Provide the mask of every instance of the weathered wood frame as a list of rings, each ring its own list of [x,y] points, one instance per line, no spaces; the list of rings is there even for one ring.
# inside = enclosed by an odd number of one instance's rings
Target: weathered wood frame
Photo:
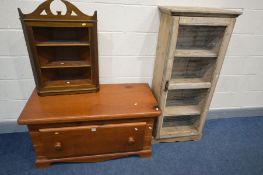
[[[195,12],[194,8],[190,9],[187,8],[182,10],[174,9],[170,7],[160,7],[161,13],[161,19],[156,56],[156,60],[154,70],[153,82],[152,85],[153,91],[159,103],[160,107],[163,112],[161,116],[158,119],[155,137],[158,142],[163,142],[195,140],[199,140],[202,136],[202,132],[209,108],[220,72],[224,59],[237,16],[242,13],[234,11],[234,12],[215,10],[213,14],[213,9],[206,13],[205,10],[198,10]],[[208,93],[203,102],[201,107],[199,124],[198,129],[198,133],[194,135],[189,134],[188,136],[163,137],[161,134],[164,116],[166,112],[165,108],[166,104],[167,96],[169,89],[181,86],[181,89],[191,89],[208,88]],[[176,47],[179,25],[204,26],[224,26],[225,30],[219,50],[217,54],[206,52],[202,52],[194,50],[184,50],[181,52],[177,52]],[[171,76],[175,57],[183,57],[186,55],[193,57],[215,57],[216,59],[214,71],[212,71],[211,80],[212,81],[203,83],[196,82],[185,82],[177,84],[171,84]],[[180,108],[182,109],[175,112],[185,115],[195,114],[199,111],[193,108],[192,111],[188,111],[187,108]]]

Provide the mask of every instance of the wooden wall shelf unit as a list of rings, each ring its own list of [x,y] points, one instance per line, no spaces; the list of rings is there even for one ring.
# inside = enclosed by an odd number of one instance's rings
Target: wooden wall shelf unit
[[[153,81],[153,90],[163,112],[158,121],[155,136],[158,142],[197,140],[201,138],[202,131],[219,75],[228,45],[234,26],[236,19],[241,13],[240,11],[233,11],[220,9],[204,8],[170,7],[160,7],[161,15],[161,19]]]
[[[40,5],[35,11],[29,14],[23,14],[20,9],[18,9],[30,58],[32,68],[36,85],[36,89],[39,95],[70,94],[75,93],[94,92],[99,90],[98,61],[97,30],[97,12],[95,12],[93,16],[87,16],[70,3],[64,0],[60,0],[66,5],[67,10],[65,14],[63,14],[58,10],[56,15],[51,12],[50,6],[53,0],[47,0]]]
[[[43,97],[37,95],[36,91],[33,92],[19,118],[18,123],[28,126],[36,156],[36,167],[44,167],[56,162],[94,162],[112,159],[130,155],[138,155],[142,157],[151,156],[151,144],[154,126],[157,118],[161,113],[157,107],[157,102],[153,95],[151,90],[147,84],[118,84],[112,85],[101,85],[101,90],[97,93],[76,94],[72,95],[47,96]]]

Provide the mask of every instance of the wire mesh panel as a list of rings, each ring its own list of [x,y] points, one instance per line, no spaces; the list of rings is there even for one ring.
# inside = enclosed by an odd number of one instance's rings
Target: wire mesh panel
[[[177,49],[195,49],[214,50],[218,50],[218,49],[221,44],[222,39],[224,35],[225,29],[225,27],[217,26],[216,27],[212,26],[180,26],[179,28],[179,32],[177,42]]]
[[[174,60],[171,79],[182,78],[200,78],[209,81],[211,78],[215,65],[216,59],[212,58],[199,58],[183,57],[179,57],[174,59]]]
[[[165,115],[163,123],[163,127],[169,127],[186,126],[193,126],[193,127],[197,124],[199,120],[199,116],[182,116],[170,117],[172,116],[166,117]]]
[[[181,106],[190,105],[198,105],[202,103],[206,96],[208,92],[208,90],[206,89],[184,89],[180,90],[171,90],[168,92],[166,106],[173,106],[177,105]]]

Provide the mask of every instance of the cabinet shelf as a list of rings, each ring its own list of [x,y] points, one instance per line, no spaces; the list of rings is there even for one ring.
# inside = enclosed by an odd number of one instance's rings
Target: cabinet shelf
[[[164,114],[166,116],[176,116],[193,115],[199,115],[201,114],[201,110],[199,106],[197,105],[190,105],[186,106],[169,106],[165,107]]]
[[[199,115],[189,115],[185,116],[164,116],[163,123],[161,130],[160,136],[162,137],[166,137],[168,138],[173,136],[174,137],[182,136],[197,135],[198,133],[198,125],[200,117]]]
[[[211,87],[211,83],[205,81],[200,78],[182,78],[180,79],[174,79],[170,80],[168,89],[170,90],[175,89],[206,89]]]
[[[175,52],[175,57],[211,57],[209,58],[213,57],[217,57],[218,55],[217,53],[211,50],[207,50],[195,49],[177,49]]]
[[[49,88],[64,88],[65,86],[68,87],[85,86],[83,87],[87,86],[91,86],[92,85],[92,81],[89,79],[78,79],[72,80],[68,79],[70,80],[58,80],[50,81],[46,81],[45,84],[44,88],[48,89]]]
[[[40,67],[43,69],[56,68],[72,68],[76,67],[74,68],[83,67],[91,67],[91,64],[87,61],[73,61],[69,60],[71,61],[65,60],[57,60],[59,61],[54,61],[46,63]]]
[[[179,126],[175,127],[165,127],[161,129],[160,133],[160,137],[163,138],[179,137],[188,136],[198,135],[199,133],[197,129],[193,126]]]
[[[58,46],[90,46],[90,43],[88,42],[71,41],[46,41],[44,42],[36,42],[36,46],[42,47],[51,46],[51,47]]]

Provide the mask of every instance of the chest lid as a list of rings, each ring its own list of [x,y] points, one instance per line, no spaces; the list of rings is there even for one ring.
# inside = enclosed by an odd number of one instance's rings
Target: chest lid
[[[36,91],[34,90],[18,120],[18,124],[35,124],[58,123],[71,122],[84,121],[105,120],[148,117],[155,117],[160,115],[160,111],[155,109],[157,104],[156,100],[153,95],[150,88],[147,84],[106,84],[101,86],[100,92],[94,93],[80,94],[68,95],[48,96],[42,97],[37,95]]]

